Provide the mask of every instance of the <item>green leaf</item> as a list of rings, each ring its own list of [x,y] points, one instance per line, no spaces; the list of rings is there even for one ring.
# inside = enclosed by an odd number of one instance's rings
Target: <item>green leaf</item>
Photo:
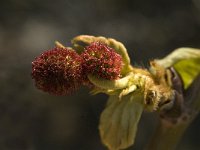
[[[200,49],[190,48],[180,48],[173,51],[173,52],[164,58],[159,60],[156,60],[157,63],[166,68],[173,66],[180,75],[182,79],[184,84],[184,88],[187,89],[198,75],[200,74]]]
[[[142,100],[143,102],[143,97],[142,93],[138,92],[134,92],[130,94],[125,96],[123,96],[120,100],[117,95],[113,95],[109,97],[109,100],[105,109],[102,113],[101,115],[99,128],[102,141],[109,149],[110,150],[117,150],[124,149],[134,144],[134,140],[136,135],[138,122],[139,122],[141,115],[143,111],[143,107]]]
[[[200,72],[200,59],[192,59],[194,60],[183,61],[174,65],[175,69],[178,71],[181,76],[183,80],[185,90],[186,89],[187,89],[198,75]]]

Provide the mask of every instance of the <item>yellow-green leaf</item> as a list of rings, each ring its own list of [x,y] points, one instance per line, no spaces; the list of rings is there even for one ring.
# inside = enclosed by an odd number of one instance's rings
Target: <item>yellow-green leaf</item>
[[[113,90],[125,88],[128,86],[130,79],[134,77],[134,74],[132,73],[127,74],[125,77],[124,77],[117,80],[109,80],[93,76],[94,75],[88,75],[88,78],[90,81],[92,83],[97,87],[104,89],[109,89]]]
[[[166,68],[173,66],[180,75],[182,79],[184,84],[184,88],[187,89],[198,75],[200,74],[200,49],[190,48],[180,48],[173,51],[173,52],[164,58],[159,60],[156,60],[157,63]]]
[[[119,100],[119,98],[117,95],[113,95],[109,97],[109,100],[105,109],[102,113],[101,115],[99,128],[102,141],[109,149],[110,150],[117,150],[124,149],[134,144],[134,142],[137,130],[137,126],[143,111],[143,104],[142,106],[143,97],[142,93],[136,92],[131,93],[131,94],[124,96]]]

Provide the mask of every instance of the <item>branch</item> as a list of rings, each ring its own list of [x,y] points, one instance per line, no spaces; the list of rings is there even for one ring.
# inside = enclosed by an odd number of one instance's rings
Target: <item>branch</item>
[[[196,117],[200,110],[200,90],[199,92],[200,86],[200,75],[198,75],[198,76],[184,94],[182,93],[177,92],[176,95],[174,107],[172,109],[163,111],[160,112],[160,121],[158,126],[149,144],[147,145],[146,150],[161,150],[159,149],[166,150],[171,150],[175,149],[182,136],[187,128],[191,123],[195,117]]]

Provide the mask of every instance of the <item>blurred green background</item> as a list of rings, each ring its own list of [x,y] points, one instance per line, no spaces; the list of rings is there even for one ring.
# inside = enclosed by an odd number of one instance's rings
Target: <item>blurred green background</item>
[[[114,38],[124,43],[127,48],[133,64],[142,65],[147,65],[148,60],[164,56],[176,48],[186,46],[200,48],[200,0],[110,0],[37,0],[1,0],[0,3],[0,150],[107,150],[101,143],[98,131],[98,122],[100,114],[104,107],[108,96],[101,94],[92,97],[88,93],[88,89],[82,89],[76,93],[70,96],[53,96],[42,92],[36,89],[30,75],[31,71],[31,63],[37,55],[43,51],[54,47],[54,41],[57,40],[66,45],[70,46],[70,40],[75,36],[82,34],[99,35]],[[144,113],[139,125],[139,130],[137,134],[136,144],[129,149],[141,150],[147,142],[155,128],[156,119],[156,115]],[[187,131],[179,145],[178,150],[200,150],[200,116],[193,123]]]

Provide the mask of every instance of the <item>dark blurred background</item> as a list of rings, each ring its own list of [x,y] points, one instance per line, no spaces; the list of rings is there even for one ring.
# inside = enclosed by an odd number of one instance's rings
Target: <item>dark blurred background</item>
[[[186,46],[200,48],[200,0],[86,0],[1,0],[0,3],[0,150],[107,150],[101,143],[98,131],[98,123],[99,117],[106,103],[107,96],[102,94],[91,96],[88,94],[89,90],[83,88],[75,94],[70,96],[53,96],[42,92],[36,89],[30,76],[31,70],[31,63],[37,55],[43,51],[54,47],[54,41],[57,40],[66,45],[70,46],[70,41],[73,37],[81,34],[98,35],[114,38],[124,43],[127,48],[133,64],[146,65],[149,60],[155,58],[164,56],[176,48]],[[155,128],[156,115],[144,113],[140,122],[135,145],[129,149],[139,150],[142,149]],[[200,150],[200,116],[193,123],[187,131],[179,145],[178,150]]]

